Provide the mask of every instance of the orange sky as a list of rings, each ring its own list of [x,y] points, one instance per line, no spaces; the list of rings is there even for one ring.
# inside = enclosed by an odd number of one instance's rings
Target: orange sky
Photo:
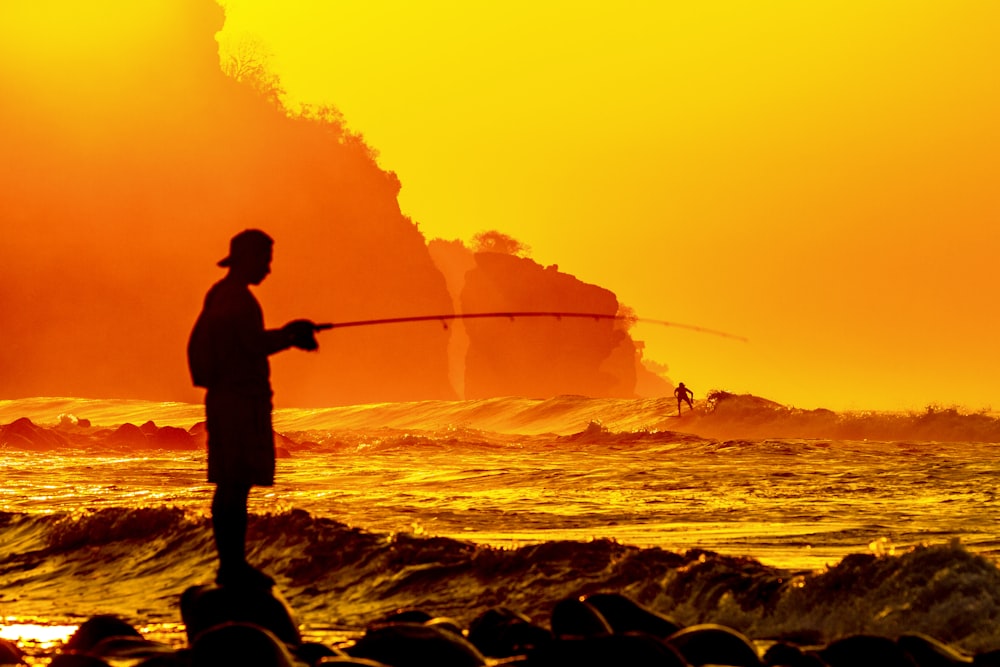
[[[1000,409],[995,311],[998,187],[999,4],[991,2],[782,2],[518,3],[486,8],[457,3],[225,0],[230,20],[220,39],[255,36],[268,46],[291,105],[333,103],[403,182],[399,203],[427,238],[465,239],[495,228],[531,246],[533,259],[610,290],[641,316],[733,332],[750,343],[642,324],[632,334],[647,343],[646,357],[668,365],[670,378],[692,386],[699,399],[712,388],[753,393],[804,408],[919,409],[930,403]],[[217,269],[211,264],[235,225],[283,216],[282,266],[261,290],[269,315],[279,318],[290,305],[276,295],[295,292],[290,268],[315,248],[291,219],[316,205],[332,217],[359,188],[337,195],[324,179],[351,151],[293,163],[306,175],[267,162],[267,150],[286,156],[323,148],[313,141],[284,150],[298,130],[239,132],[274,126],[274,109],[246,101],[215,68],[218,11],[205,0],[135,3],[119,0],[0,2],[0,88],[6,160],[0,163],[0,219],[6,235],[0,297],[9,332],[4,358],[28,368],[36,361],[54,378],[104,373],[101,387],[122,388],[110,367],[73,352],[66,320],[96,337],[118,318],[165,311],[194,309]],[[175,384],[183,383],[183,321],[149,328],[132,351],[139,358],[158,348]],[[380,173],[357,173],[381,193],[368,204],[395,216],[394,185]],[[385,289],[375,317],[416,306],[402,289]],[[199,237],[198,258],[168,243],[179,227]],[[115,247],[118,237],[156,249],[156,257]],[[159,173],[192,176],[148,189]],[[18,377],[16,370],[0,367],[0,378]],[[281,368],[308,363],[291,355]],[[156,263],[185,270],[168,276]],[[55,299],[42,290],[65,284]]]
[[[469,239],[478,231],[497,228],[530,245],[532,258],[612,290],[641,315],[728,331],[749,337],[750,344],[643,324],[633,334],[647,342],[646,357],[669,365],[671,379],[686,382],[701,397],[712,388],[753,393],[797,406],[842,409],[920,409],[931,402],[975,409],[999,407],[995,262],[1000,245],[998,172],[1000,99],[1000,4],[983,1],[855,1],[540,3],[518,0],[485,7],[455,2],[364,2],[225,0],[229,18],[224,35],[256,35],[268,46],[291,103],[331,103],[380,152],[379,165],[397,173],[403,185],[399,202],[428,238]]]

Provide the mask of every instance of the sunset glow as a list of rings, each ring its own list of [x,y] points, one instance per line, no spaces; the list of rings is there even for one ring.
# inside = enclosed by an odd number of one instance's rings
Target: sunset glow
[[[768,3],[509,4],[488,10],[447,2],[420,3],[224,0],[225,14],[202,3],[5,3],[0,11],[0,76],[17,92],[0,102],[9,156],[2,168],[8,304],[21,315],[3,324],[17,342],[4,363],[19,384],[4,395],[75,395],[197,401],[196,391],[186,390],[181,347],[203,287],[218,275],[213,264],[231,232],[252,224],[267,227],[279,239],[274,276],[259,292],[271,318],[310,308],[319,320],[427,314],[450,306],[429,291],[421,304],[399,291],[406,281],[377,283],[356,266],[325,256],[344,220],[409,217],[426,241],[468,241],[479,232],[496,229],[528,245],[532,260],[608,291],[638,315],[734,333],[750,343],[641,323],[630,334],[672,382],[684,380],[700,400],[713,388],[752,393],[810,409],[919,409],[934,403],[976,410],[998,406],[997,316],[987,300],[998,284],[993,264],[1000,237],[996,176],[1000,8],[982,2]],[[431,378],[399,349],[399,333],[330,333],[320,358],[281,360],[274,372],[287,404],[326,404],[333,371],[362,348],[395,376],[340,376],[362,401],[413,397],[417,378],[444,398],[462,372],[452,367]],[[212,72],[220,44],[251,38],[290,110],[328,105],[341,111],[347,132],[361,135],[387,176],[340,163],[301,128],[283,126]],[[75,340],[110,336],[110,321],[146,317],[141,350],[123,347],[120,370],[73,351]],[[324,291],[324,302],[298,292],[291,266],[311,262],[344,289]],[[362,281],[381,297],[352,300],[352,281]],[[440,349],[443,333],[420,330],[421,345]],[[155,292],[154,317],[122,304],[146,303]],[[345,191],[368,201],[362,216]],[[346,173],[356,184],[330,186]],[[85,290],[69,289],[83,275]]]

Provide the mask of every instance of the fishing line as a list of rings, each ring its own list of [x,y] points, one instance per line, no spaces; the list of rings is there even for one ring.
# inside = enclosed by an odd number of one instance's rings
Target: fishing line
[[[748,342],[747,338],[742,336],[699,326],[639,317],[585,312],[533,311],[506,311],[502,312],[460,313],[387,318],[316,324],[315,330],[320,331],[329,329],[429,321],[439,321],[447,329],[449,321],[458,320],[492,318],[506,318],[512,321],[517,318],[550,317],[558,319],[569,318],[601,320],[615,320],[655,324],[682,329]]]

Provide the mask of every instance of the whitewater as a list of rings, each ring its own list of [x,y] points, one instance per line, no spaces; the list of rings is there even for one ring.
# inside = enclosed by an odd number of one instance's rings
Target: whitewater
[[[250,560],[273,575],[298,616],[306,637],[324,641],[345,638],[399,608],[416,607],[466,623],[490,606],[508,606],[540,620],[565,596],[618,591],[683,623],[720,622],[757,639],[807,633],[819,642],[852,632],[895,633],[918,630],[971,652],[1000,648],[1000,583],[995,451],[1000,425],[994,416],[931,408],[919,413],[887,414],[797,410],[754,397],[718,393],[679,418],[670,399],[502,398],[474,401],[432,401],[274,411],[279,453],[276,485],[251,493]],[[69,628],[95,613],[118,613],[155,637],[180,642],[177,600],[184,588],[213,580],[215,556],[207,514],[213,488],[206,481],[202,406],[127,400],[36,398],[0,401],[0,444],[5,473],[0,493],[0,609],[4,633],[32,643],[30,627]]]

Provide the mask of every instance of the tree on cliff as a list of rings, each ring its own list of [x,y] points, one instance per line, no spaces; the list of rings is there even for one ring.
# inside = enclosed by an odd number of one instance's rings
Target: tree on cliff
[[[476,252],[491,252],[516,256],[521,257],[526,257],[530,252],[529,246],[508,235],[496,230],[491,230],[478,233],[473,237],[473,250]]]
[[[272,54],[262,39],[252,34],[244,33],[237,36],[220,39],[220,65],[224,73],[239,82],[250,86],[263,97],[275,105],[281,106],[281,98],[285,93],[278,76],[270,66]]]
[[[638,321],[638,316],[636,312],[632,307],[619,303],[619,306],[617,314],[618,320],[626,330],[631,329]]]

